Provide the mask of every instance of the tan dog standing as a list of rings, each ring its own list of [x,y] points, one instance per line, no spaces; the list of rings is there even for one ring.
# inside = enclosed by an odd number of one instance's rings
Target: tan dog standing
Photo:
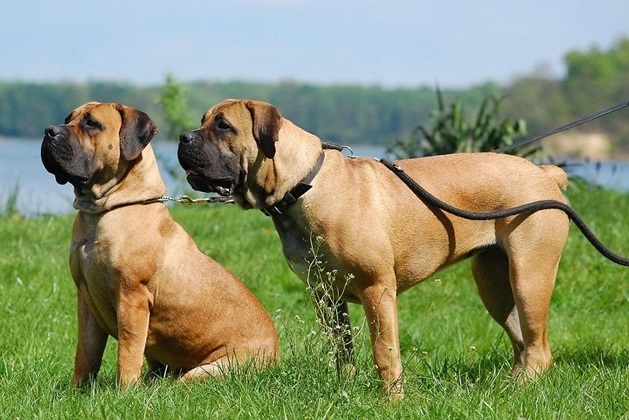
[[[277,332],[268,314],[248,289],[222,266],[200,252],[191,238],[172,218],[165,204],[153,200],[164,195],[166,191],[149,142],[157,130],[150,118],[145,113],[126,106],[91,102],[79,107],[70,114],[63,125],[47,127],[42,145],[42,162],[60,184],[71,182],[75,191],[75,207],[79,210],[73,226],[70,260],[71,273],[78,290],[78,341],[72,385],[79,385],[97,376],[108,336],[118,339],[118,381],[124,388],[140,379],[144,355],[151,373],[172,372],[184,380],[207,376],[219,376],[223,368],[251,362],[258,366],[276,361],[278,349]]]
[[[491,221],[472,221],[456,217],[425,204],[384,165],[370,158],[348,158],[335,150],[323,150],[320,139],[282,118],[276,107],[264,102],[228,100],[211,108],[203,117],[201,128],[181,134],[178,156],[193,188],[232,196],[245,208],[259,208],[271,215],[283,245],[284,254],[293,271],[305,282],[314,281],[308,275],[313,237],[322,237],[321,259],[338,272],[337,293],[342,300],[362,303],[368,322],[376,367],[388,393],[394,398],[403,397],[396,296],[450,264],[471,256],[473,274],[482,300],[489,313],[507,332],[514,349],[513,372],[531,376],[546,371],[552,363],[547,337],[548,310],[560,258],[568,234],[569,219],[561,210],[547,210]],[[470,211],[485,212],[509,208],[541,199],[564,200],[560,188],[567,184],[566,173],[554,166],[539,167],[524,159],[493,153],[459,154],[399,161],[399,165],[426,189],[450,204]],[[345,287],[344,280],[350,273],[354,279]]]

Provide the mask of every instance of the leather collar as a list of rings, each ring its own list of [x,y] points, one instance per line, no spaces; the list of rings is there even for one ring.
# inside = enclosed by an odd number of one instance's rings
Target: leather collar
[[[315,165],[308,175],[285,195],[280,201],[273,205],[260,209],[266,216],[279,216],[285,214],[288,208],[297,202],[300,197],[313,187],[310,184],[319,171],[323,163],[325,155],[322,151]]]

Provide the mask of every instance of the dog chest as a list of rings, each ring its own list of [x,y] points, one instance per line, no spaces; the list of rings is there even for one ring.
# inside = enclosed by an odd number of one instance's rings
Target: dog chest
[[[302,280],[305,280],[305,274],[308,270],[312,256],[311,248],[309,243],[308,236],[304,234],[300,228],[290,221],[275,222],[277,230],[281,240],[283,253],[292,271],[296,273]]]
[[[117,324],[116,317],[117,309],[115,304],[118,285],[112,272],[113,268],[107,262],[106,252],[92,235],[76,237],[72,244],[70,258],[70,265],[73,278],[81,297],[88,305],[92,314],[103,328],[112,336],[117,337]]]

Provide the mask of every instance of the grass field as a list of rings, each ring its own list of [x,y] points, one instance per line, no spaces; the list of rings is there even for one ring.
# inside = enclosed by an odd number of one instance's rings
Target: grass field
[[[69,388],[76,338],[75,291],[66,260],[73,215],[24,219],[6,212],[0,217],[0,412],[1,418],[101,418],[105,419],[182,418],[287,418],[312,419],[335,418],[453,418],[540,419],[629,418],[629,269],[608,262],[589,245],[574,226],[560,268],[552,305],[549,332],[556,365],[536,382],[520,386],[509,378],[511,351],[506,335],[487,315],[477,295],[466,261],[449,269],[400,296],[399,305],[401,340],[406,382],[406,400],[392,405],[379,399],[379,384],[372,366],[370,345],[361,307],[349,305],[355,330],[358,364],[356,376],[337,377],[303,284],[290,272],[281,254],[280,243],[270,220],[258,212],[240,210],[234,206],[172,207],[174,217],[192,234],[201,249],[233,271],[253,291],[273,317],[280,333],[282,362],[275,368],[189,385],[163,379],[123,392],[115,386],[116,342],[110,339],[98,380],[94,385],[80,390]],[[623,256],[629,255],[629,195],[572,185],[567,192],[572,204],[606,245]]]

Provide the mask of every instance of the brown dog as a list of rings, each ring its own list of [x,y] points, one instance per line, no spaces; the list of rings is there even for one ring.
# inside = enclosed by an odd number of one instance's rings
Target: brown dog
[[[224,368],[251,361],[256,366],[276,361],[278,349],[277,333],[270,317],[249,290],[223,267],[200,252],[191,238],[171,217],[165,205],[154,200],[166,192],[149,142],[157,130],[150,118],[143,112],[121,105],[90,102],[75,109],[62,125],[47,127],[42,145],[42,162],[60,184],[71,182],[75,191],[74,207],[79,210],[73,226],[70,260],[71,273],[78,290],[78,342],[72,384],[78,385],[97,376],[108,335],[118,339],[118,381],[124,388],[140,379],[144,355],[151,373],[172,372],[184,380],[207,376],[219,376]]]
[[[194,189],[230,194],[245,208],[258,208],[271,215],[282,242],[285,256],[290,266],[303,281],[312,282],[308,274],[312,258],[312,237],[323,237],[319,258],[338,271],[337,293],[341,299],[362,304],[368,321],[375,363],[387,393],[396,398],[403,397],[396,300],[397,295],[443,268],[466,257],[472,257],[472,271],[482,300],[489,313],[507,331],[514,350],[513,372],[532,376],[547,370],[551,364],[551,354],[547,339],[548,310],[560,258],[569,230],[569,218],[560,210],[547,210],[488,221],[471,221],[454,216],[424,203],[383,164],[368,158],[348,158],[334,150],[323,150],[319,139],[283,118],[275,107],[264,102],[228,100],[213,107],[203,117],[201,128],[181,134],[178,156]],[[541,199],[564,200],[560,188],[567,184],[566,173],[554,166],[537,166],[522,158],[492,153],[479,154],[458,154],[398,161],[398,165],[425,188],[447,203],[470,211],[485,212],[509,208]],[[350,274],[354,277],[346,287],[343,279]]]

